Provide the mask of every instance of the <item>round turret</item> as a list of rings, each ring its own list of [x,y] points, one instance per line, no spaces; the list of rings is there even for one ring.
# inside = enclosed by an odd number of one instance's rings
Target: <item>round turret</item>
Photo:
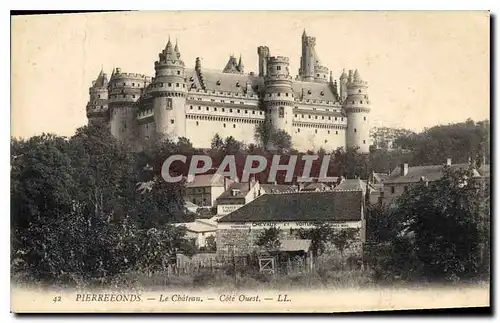
[[[358,71],[357,70],[349,77],[352,81],[347,83],[347,96],[343,105],[344,110],[347,115],[347,147],[359,147],[359,151],[363,153],[369,152],[369,128],[368,115],[370,111],[370,101],[367,94],[368,83],[362,80]]]
[[[92,85],[89,89],[89,93],[90,97],[86,107],[86,115],[90,123],[100,123],[105,124],[109,121],[108,98],[108,79],[106,74],[101,71],[96,80],[92,82]]]
[[[142,74],[122,72],[120,68],[116,68],[112,74],[108,86],[108,104],[110,115],[110,128],[113,135],[120,140],[130,142],[136,141],[137,133],[137,129],[136,118],[137,108],[135,103],[141,95],[144,84],[149,78]]]
[[[185,65],[181,58],[180,50],[177,44],[174,50],[169,40],[164,50],[159,53],[159,60],[155,62],[155,76],[152,82],[151,94],[153,97],[153,106],[156,129],[157,134],[171,138],[185,137],[186,131],[186,119],[184,110],[187,92],[187,88],[185,80]]]
[[[275,57],[269,57],[267,64],[267,74],[265,78],[265,88],[263,100],[266,107],[267,117],[266,122],[271,122],[275,130],[283,130],[291,135],[292,131],[294,96],[292,85],[292,78],[289,72],[289,57],[277,56]]]

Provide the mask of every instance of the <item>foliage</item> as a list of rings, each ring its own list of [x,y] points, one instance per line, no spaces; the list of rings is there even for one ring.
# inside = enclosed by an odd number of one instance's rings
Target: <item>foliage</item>
[[[269,252],[273,252],[278,250],[281,245],[279,238],[280,233],[280,229],[276,227],[271,227],[263,230],[259,235],[256,242],[256,245],[264,248]]]
[[[460,280],[475,277],[480,268],[480,247],[483,242],[482,237],[488,235],[489,228],[483,224],[488,211],[485,205],[476,181],[471,176],[471,172],[464,170],[455,170],[445,167],[444,176],[441,180],[429,185],[422,184],[414,187],[400,197],[397,201],[396,207],[386,210],[372,210],[372,216],[388,216],[388,220],[374,219],[369,220],[371,227],[369,231],[372,235],[375,242],[379,242],[379,247],[385,250],[386,261],[377,264],[379,271],[392,273],[407,279],[422,278],[428,280]],[[397,222],[401,223],[388,233],[384,232],[386,228]]]
[[[357,237],[359,233],[359,229],[341,229],[343,230],[336,231],[331,235],[330,240],[335,246],[339,251],[343,260],[344,252],[353,242],[354,242]]]
[[[209,252],[215,252],[216,250],[216,240],[214,235],[206,237],[205,242],[206,240],[206,251]]]
[[[329,242],[330,242],[335,229],[328,224],[323,223],[317,225],[313,228],[309,229],[305,229],[301,228],[298,232],[298,236],[302,239],[307,239],[311,240],[311,250],[314,256],[316,257],[322,254],[325,250]]]

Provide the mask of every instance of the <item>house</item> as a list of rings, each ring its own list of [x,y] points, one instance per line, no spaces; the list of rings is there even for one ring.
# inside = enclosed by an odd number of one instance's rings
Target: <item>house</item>
[[[277,194],[264,194],[249,203],[226,215],[218,220],[216,237],[217,245],[217,252],[222,254],[233,252],[243,255],[250,253],[258,248],[255,244],[260,233],[265,229],[275,227],[280,229],[280,240],[290,240],[299,239],[298,229],[311,229],[322,223],[326,223],[339,230],[350,228],[357,230],[358,234],[353,248],[359,252],[365,239],[365,208],[363,191],[330,191],[328,192],[301,192]]]
[[[381,200],[386,203],[389,203],[400,196],[407,191],[413,186],[421,182],[428,183],[434,182],[440,180],[444,175],[443,171],[444,167],[446,165],[454,169],[469,169],[470,163],[452,164],[450,157],[447,160],[445,165],[416,166],[409,167],[408,163],[405,163],[395,168],[383,183],[383,190],[381,196]],[[477,170],[473,169],[473,177],[479,177],[480,175]]]
[[[249,182],[243,183],[232,183],[228,188],[216,201],[217,207],[217,216],[225,215],[234,211],[246,204],[252,201],[258,197],[265,194],[279,194],[295,192],[298,190],[293,186],[289,185],[267,184],[261,184],[253,178]]]
[[[185,201],[188,201],[201,207],[212,207],[216,206],[216,199],[225,191],[227,186],[234,182],[233,181],[224,177],[219,174],[203,174],[201,175],[196,175],[192,181],[186,183],[186,190]]]
[[[226,190],[218,197],[216,202],[217,206],[217,215],[222,215],[227,214],[252,201],[260,195],[261,193],[260,183],[253,178],[252,180],[246,183],[240,183],[236,182],[229,185],[228,189]]]
[[[377,187],[358,178],[356,179],[344,179],[332,190],[337,191],[359,191],[363,193],[363,196],[368,199],[369,202],[373,204],[378,202],[380,191]]]
[[[217,223],[213,221],[205,219],[195,219],[195,221],[186,223],[179,223],[175,226],[186,226],[186,238],[194,242],[195,246],[198,248],[206,247],[206,238],[210,236],[215,236],[217,228]]]

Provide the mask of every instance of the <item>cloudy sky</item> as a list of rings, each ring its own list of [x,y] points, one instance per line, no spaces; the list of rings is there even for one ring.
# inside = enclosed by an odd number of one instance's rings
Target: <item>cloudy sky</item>
[[[78,126],[86,125],[85,108],[88,98],[88,88],[102,68],[110,75],[113,67],[121,67],[122,71],[153,75],[154,63],[169,37],[177,40],[186,66],[193,67],[196,57],[203,58],[203,67],[222,70],[230,54],[242,55],[247,72],[258,70],[256,48],[262,44],[270,47],[271,55],[290,56],[292,76],[298,73],[301,47],[301,35],[304,27],[309,35],[316,37],[316,50],[323,64],[329,67],[337,79],[343,69],[358,69],[363,79],[369,82],[369,93],[372,103],[372,126],[402,127],[417,130],[435,125],[463,121],[468,118],[479,120],[489,118],[490,94],[489,73],[489,14],[484,12],[323,12],[150,12],[23,16],[12,18],[12,82],[11,135],[26,137],[46,131],[70,137]]]

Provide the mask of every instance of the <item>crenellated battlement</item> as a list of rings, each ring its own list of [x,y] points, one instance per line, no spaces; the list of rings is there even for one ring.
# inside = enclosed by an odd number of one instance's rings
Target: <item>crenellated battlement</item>
[[[270,63],[289,63],[289,58],[284,56],[272,56],[268,58],[268,59]]]

